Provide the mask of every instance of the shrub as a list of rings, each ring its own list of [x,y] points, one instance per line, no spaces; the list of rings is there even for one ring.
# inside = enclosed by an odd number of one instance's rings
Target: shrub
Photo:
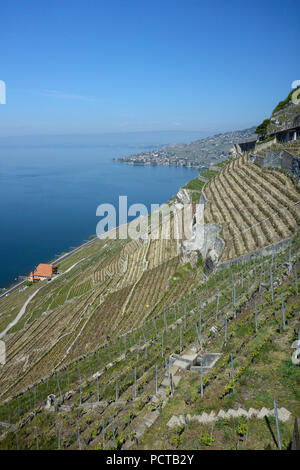
[[[238,430],[237,431],[239,436],[244,436],[247,432],[247,423],[245,421],[241,421],[238,426]]]
[[[176,435],[173,436],[171,441],[173,445],[177,448],[180,442],[180,436]]]
[[[292,95],[293,94],[295,90],[293,89],[289,94],[285,100],[280,101],[273,111],[272,114],[273,114],[281,110],[291,101]]]
[[[200,436],[200,443],[206,446],[212,446],[214,441],[215,441],[215,438],[208,433],[205,433]]]
[[[266,134],[268,125],[269,125],[270,121],[270,119],[266,119],[259,125],[258,125],[255,131],[256,134],[262,135]]]

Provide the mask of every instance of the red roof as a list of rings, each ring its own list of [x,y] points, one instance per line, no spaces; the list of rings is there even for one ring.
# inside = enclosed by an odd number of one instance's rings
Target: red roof
[[[39,264],[37,268],[34,273],[34,277],[51,277],[53,273],[53,268],[54,266],[50,264]],[[32,277],[32,273],[31,272],[29,277]]]

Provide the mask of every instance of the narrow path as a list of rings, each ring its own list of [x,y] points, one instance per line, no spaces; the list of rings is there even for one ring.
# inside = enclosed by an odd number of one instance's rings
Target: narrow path
[[[38,289],[30,296],[29,297],[23,305],[19,312],[15,318],[0,334],[0,338],[1,338],[14,326],[15,326],[24,314],[26,310],[26,308],[29,303],[36,295],[40,290],[43,287],[41,287]]]
[[[25,313],[27,306],[30,302],[44,286],[42,286],[36,290],[25,302],[19,312],[15,318],[0,334],[0,339],[14,326],[15,326]],[[52,282],[53,282],[61,276],[67,273],[73,269],[77,264],[85,259],[84,257],[83,259],[79,261],[74,264],[64,272],[58,275],[54,278]]]
[[[75,266],[87,258],[83,258],[77,262],[70,267],[65,271],[56,277],[54,280],[58,278],[58,277],[67,273],[72,270]]]

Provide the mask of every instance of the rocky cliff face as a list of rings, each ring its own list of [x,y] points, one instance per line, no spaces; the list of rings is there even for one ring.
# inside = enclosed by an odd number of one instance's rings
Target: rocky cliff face
[[[191,235],[187,240],[182,241],[180,249],[180,259],[183,264],[189,262],[194,266],[195,266],[200,255],[204,262],[204,272],[207,273],[211,272],[217,264],[224,245],[223,240],[218,236],[221,229],[220,225],[212,224],[206,224],[204,220],[204,213],[205,207],[208,202],[203,191],[202,191],[199,204],[197,204],[195,213],[192,224]]]
[[[268,133],[276,132],[278,131],[287,129],[299,125],[300,119],[300,104],[296,104],[290,103],[281,110],[273,114],[270,120],[268,127]]]

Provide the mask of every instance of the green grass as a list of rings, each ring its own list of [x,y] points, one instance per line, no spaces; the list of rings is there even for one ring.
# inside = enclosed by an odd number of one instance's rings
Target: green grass
[[[199,203],[200,198],[200,194],[202,193],[199,192],[193,192],[192,195],[192,202],[195,203]]]
[[[184,189],[187,189],[201,192],[206,183],[202,181],[197,177],[187,183],[184,187]],[[218,174],[218,171],[208,170],[206,170],[199,175],[205,178],[210,179],[211,179]],[[193,202],[195,202],[198,197],[199,200],[199,195],[198,195],[193,198]],[[222,162],[217,166],[222,166],[220,165],[226,162]]]
[[[185,189],[201,191],[205,184],[206,183],[202,181],[197,177],[196,177],[185,185],[184,188]]]
[[[201,177],[202,176],[206,178],[211,179],[215,177],[215,176],[219,174],[219,172],[217,171],[210,170],[208,169],[201,173]]]
[[[214,166],[223,168],[224,167],[228,164],[226,163],[229,163],[229,160],[225,160],[216,164],[214,164]]]

